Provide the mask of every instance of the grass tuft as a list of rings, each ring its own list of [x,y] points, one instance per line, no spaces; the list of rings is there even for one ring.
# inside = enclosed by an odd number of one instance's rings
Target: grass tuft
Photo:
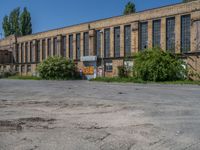
[[[21,76],[17,75],[15,76],[11,76],[7,78],[9,79],[22,80],[43,80],[39,77],[33,76]]]
[[[184,80],[176,81],[172,81],[156,82],[148,81],[144,81],[141,79],[131,77],[127,78],[122,78],[116,77],[110,78],[112,77],[103,77],[99,78],[93,79],[90,81],[105,82],[109,82],[107,83],[111,82],[126,83],[140,83],[144,84],[151,83],[166,84],[187,84],[200,85],[200,81]]]

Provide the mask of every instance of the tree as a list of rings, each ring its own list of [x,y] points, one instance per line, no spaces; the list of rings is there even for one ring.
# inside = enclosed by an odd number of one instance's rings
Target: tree
[[[11,34],[20,35],[20,27],[19,23],[20,25],[19,20],[20,12],[20,8],[19,7],[15,9],[10,13],[9,17],[9,21],[11,26]]]
[[[124,13],[122,14],[127,15],[133,13],[135,13],[136,12],[135,5],[133,2],[129,1],[126,5],[124,11]]]
[[[32,27],[31,20],[31,16],[26,7],[25,7],[21,15],[20,16],[20,27],[21,35],[28,35],[32,33]]]
[[[31,34],[32,32],[31,16],[26,7],[20,15],[20,8],[18,7],[11,11],[11,14],[10,12],[9,17],[6,15],[3,20],[2,24],[5,36],[6,37],[13,34],[18,36]]]
[[[11,28],[9,20],[9,17],[6,15],[3,19],[3,21],[2,25],[4,32],[6,38],[8,36],[11,35]]]
[[[183,0],[184,4],[185,3],[193,1],[197,1],[195,0]]]

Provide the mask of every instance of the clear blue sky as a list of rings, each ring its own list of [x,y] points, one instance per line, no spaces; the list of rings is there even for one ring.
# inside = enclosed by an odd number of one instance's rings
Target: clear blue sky
[[[2,23],[3,17],[7,14],[13,9],[19,6],[22,8],[26,6],[31,13],[32,18],[33,30],[34,33],[66,26],[80,23],[95,20],[114,16],[121,15],[123,11],[125,4],[130,0],[0,0],[0,33],[2,33]],[[136,7],[137,11],[148,9],[171,4],[181,2],[181,0],[134,0]]]

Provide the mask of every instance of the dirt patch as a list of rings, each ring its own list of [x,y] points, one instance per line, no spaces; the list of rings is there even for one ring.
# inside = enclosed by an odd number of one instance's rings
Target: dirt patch
[[[20,102],[16,105],[18,106],[31,105],[43,105],[47,106],[51,103],[48,101],[27,101],[25,102]]]
[[[89,133],[92,135],[89,135],[83,138],[83,139],[88,141],[91,142],[96,142],[94,143],[99,142],[101,142],[107,138],[112,134],[107,132],[106,132],[102,132],[97,134],[95,133],[93,134]]]
[[[21,131],[22,129],[22,124],[18,122],[13,121],[9,121],[5,120],[6,121],[0,121],[0,132],[16,131]]]
[[[16,131],[20,131],[26,128],[37,128],[35,129],[40,128],[47,129],[51,128],[48,126],[54,123],[55,119],[49,119],[37,117],[31,117],[29,118],[22,118],[14,120],[4,120],[0,121],[0,132],[5,132]]]
[[[85,124],[79,123],[75,125],[77,128],[85,130],[96,130],[105,129],[109,127],[103,127],[98,125],[97,123],[87,124]]]
[[[37,117],[33,117],[29,118],[20,118],[19,121],[23,123],[30,122],[53,122],[56,120],[54,119],[49,119]]]

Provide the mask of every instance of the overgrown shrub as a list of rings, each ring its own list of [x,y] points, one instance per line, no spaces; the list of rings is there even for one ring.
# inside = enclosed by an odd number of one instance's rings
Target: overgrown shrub
[[[191,70],[188,72],[188,76],[190,80],[196,80],[200,81],[200,73],[196,72],[192,70]]]
[[[174,55],[170,53],[165,52],[158,48],[154,48],[152,49],[146,50],[135,55],[135,61],[133,71],[134,69],[134,74],[139,78],[146,81],[168,81],[181,80],[186,78],[187,77],[187,73],[186,64],[180,59],[179,59]]]
[[[54,57],[49,57],[41,63],[38,65],[37,69],[41,78],[48,80],[62,80],[76,78],[76,67],[73,61],[67,59],[63,57],[56,56]]]
[[[15,72],[15,71],[11,69],[7,70],[3,69],[5,70],[1,70],[0,73],[0,78],[7,78],[11,76],[13,76],[17,74],[17,72]]]
[[[118,69],[118,77],[123,78],[128,78],[130,74],[131,71],[129,67],[128,69],[128,67],[124,65],[125,66],[119,66]]]

